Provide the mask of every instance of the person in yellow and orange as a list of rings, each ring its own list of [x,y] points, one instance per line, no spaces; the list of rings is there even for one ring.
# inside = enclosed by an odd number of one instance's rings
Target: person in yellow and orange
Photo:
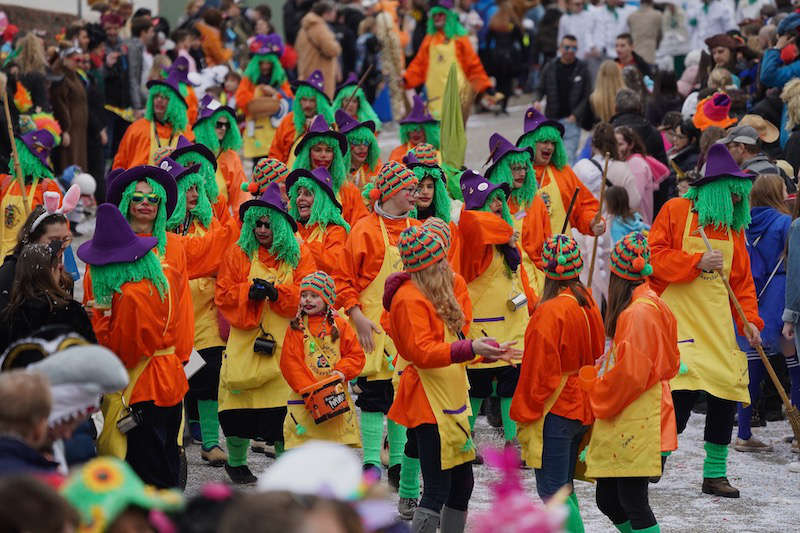
[[[669,381],[678,374],[680,363],[676,320],[669,308],[648,284],[648,277],[652,272],[649,247],[643,233],[635,232],[627,235],[617,243],[610,257],[609,302],[605,325],[606,335],[613,340],[611,350],[596,366],[586,366],[579,371],[579,380],[589,395],[590,406],[595,418],[586,455],[586,476],[597,480],[596,499],[598,507],[621,532],[655,533],[661,530],[648,501],[649,478],[660,476],[662,468],[661,456],[677,449],[677,435]]]
[[[750,193],[755,176],[741,170],[724,144],[715,144],[709,149],[704,174],[690,183],[689,191],[681,198],[672,199],[664,205],[654,221],[649,236],[653,269],[651,285],[673,312],[677,320],[680,354],[686,371],[673,379],[671,385],[678,433],[683,432],[700,391],[706,391],[707,409],[704,438],[703,493],[737,499],[741,494],[727,480],[727,459],[737,402],[749,403],[747,355],[738,348],[734,326],[754,346],[761,344],[760,331],[765,324],[758,314],[757,300],[744,231],[750,223]],[[721,275],[725,275],[747,318],[747,323],[743,323],[734,311]],[[708,251],[699,229],[703,229],[714,251]]]
[[[235,94],[236,106],[245,117],[244,157],[252,159],[255,163],[269,153],[278,125],[289,113],[289,101],[294,97],[284,69],[279,60],[284,51],[284,45],[279,35],[274,33],[269,35],[255,35],[248,45],[251,56]]]
[[[349,180],[358,189],[362,191],[365,185],[374,181],[379,169],[382,165],[379,157],[380,153],[375,131],[376,124],[372,119],[360,122],[344,111],[338,108],[335,113],[336,124],[339,132],[345,136],[347,140],[349,151],[348,174]]]
[[[248,200],[240,206],[239,212],[242,228],[237,242],[223,260],[217,279],[215,303],[231,327],[221,366],[219,394],[219,421],[227,439],[228,461],[225,468],[232,481],[238,484],[252,484],[257,480],[247,465],[247,450],[249,439],[262,439],[275,445],[276,455],[283,451],[283,425],[287,410],[286,403],[290,388],[281,374],[280,363],[285,334],[290,321],[295,315],[299,304],[301,279],[316,270],[311,252],[295,238],[296,225],[283,202],[277,184],[271,183],[259,199]]]
[[[348,391],[348,382],[358,376],[365,363],[364,353],[352,328],[345,318],[334,316],[333,308],[336,298],[335,284],[332,277],[320,270],[303,278],[300,285],[300,302],[297,313],[286,332],[280,366],[282,374],[292,390],[288,400],[288,415],[284,423],[284,438],[287,450],[312,439],[332,441],[360,448],[361,442],[356,412]],[[340,380],[336,387],[341,387],[349,407],[348,411],[318,423],[306,405],[311,401],[303,392],[318,383],[335,375]]]
[[[152,80],[147,83],[149,92],[145,116],[132,123],[126,130],[121,140],[111,168],[130,168],[135,166],[156,163],[174,149],[181,134],[191,141],[194,137],[188,118],[186,101],[180,90],[177,74],[174,73],[164,80]]]
[[[269,185],[274,182],[278,185],[283,201],[288,204],[288,197],[285,185],[285,181],[289,174],[289,170],[283,162],[272,158],[266,157],[259,160],[254,166],[251,175],[251,179],[242,184],[242,190],[250,194],[251,198],[256,198],[260,197]]]
[[[522,457],[526,464],[535,469],[536,489],[543,501],[548,502],[563,486],[572,484],[581,440],[593,421],[588,395],[579,385],[578,372],[581,367],[593,364],[604,353],[605,335],[602,316],[590,293],[578,279],[584,263],[578,246],[572,237],[558,233],[545,242],[542,258],[546,279],[542,295],[525,331],[525,343],[519,382],[512,401],[510,415],[519,425],[518,438],[522,448]],[[584,531],[574,490],[567,500],[568,516],[564,529],[571,532]]]
[[[438,153],[440,145],[440,122],[432,116],[420,96],[414,94],[412,109],[403,119],[399,120],[401,145],[393,149],[390,155],[389,160],[400,162],[410,149],[421,143],[427,143],[434,146],[437,151],[437,156],[440,161],[441,157]]]
[[[494,339],[485,337],[470,339],[464,338],[471,328],[462,310],[469,306],[468,294],[454,291],[454,276],[441,241],[426,227],[413,226],[406,229],[400,234],[398,245],[404,271],[388,277],[383,297],[384,305],[389,310],[390,330],[398,350],[408,363],[400,378],[398,391],[389,413],[390,420],[409,429],[407,451],[420,460],[424,489],[420,503],[414,513],[411,530],[415,533],[436,533],[438,526],[443,533],[459,533],[465,530],[468,506],[474,484],[472,462],[475,456],[475,447],[469,432],[468,382],[464,364],[478,356],[509,361],[521,352],[512,348],[513,342],[497,343]]]
[[[227,201],[227,194],[223,193],[224,187],[220,188],[217,177],[218,173],[218,166],[216,156],[205,144],[191,141],[184,136],[180,136],[174,148],[168,155],[182,166],[200,165],[200,173],[204,179],[206,195],[213,207],[215,218],[226,224],[233,216]]]

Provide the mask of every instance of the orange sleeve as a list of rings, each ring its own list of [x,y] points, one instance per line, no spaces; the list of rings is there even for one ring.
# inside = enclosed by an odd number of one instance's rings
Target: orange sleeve
[[[552,235],[552,229],[550,225],[550,220],[546,206],[541,197],[537,195],[527,210],[523,223],[521,239],[521,244],[523,249],[533,262],[539,269],[543,269],[542,256],[544,241]]]
[[[451,236],[451,241],[450,248],[448,252],[448,260],[450,263],[451,267],[455,273],[460,274],[461,272],[461,258],[462,240],[459,233],[458,226],[451,220],[449,224]]]
[[[460,270],[467,282],[471,282],[488,268],[494,252],[493,245],[508,243],[513,234],[513,229],[503,219],[492,213],[482,211],[462,210],[459,221],[459,234],[461,241],[471,243],[470,247],[461,246]]]
[[[431,35],[426,35],[423,40],[416,54],[406,69],[404,76],[405,85],[406,89],[410,89],[415,88],[425,83],[427,75],[429,60],[429,53],[432,37]]]
[[[377,224],[369,224],[373,219],[366,219],[353,227],[346,240],[342,260],[334,277],[337,289],[337,306],[348,310],[359,304],[359,295],[366,288],[377,273],[377,270],[373,272],[365,266],[369,259],[378,255],[382,258],[384,254],[384,246],[381,238],[374,235],[378,231]]]
[[[364,200],[358,188],[352,182],[346,181],[339,190],[339,194],[342,206],[342,215],[345,220],[351,227],[362,218],[366,217],[369,213],[364,203]]]
[[[198,99],[193,87],[187,85],[187,93],[186,97],[187,109],[187,116],[190,124],[195,124],[198,114]]]
[[[694,280],[701,273],[697,266],[702,257],[702,253],[689,254],[683,251],[683,237],[690,201],[682,198],[677,198],[668,201],[659,212],[651,228],[648,239],[651,250],[651,263],[653,267],[652,286],[659,293],[663,291],[669,283],[686,283]]]
[[[234,96],[238,110],[244,115],[247,116],[247,107],[254,97],[255,93],[255,87],[252,81],[245,76],[242,79],[238,86]]]
[[[398,162],[402,163],[403,158],[407,153],[408,149],[408,145],[405,143],[397,147],[392,150],[390,154],[389,160]]]
[[[759,315],[758,305],[752,273],[743,230],[736,232],[731,231],[734,248],[729,283],[748,321],[753,323],[760,330],[764,328],[764,322]],[[741,334],[744,334],[744,327],[737,311],[731,301],[731,311]]]
[[[293,119],[293,112],[289,112],[282,120],[275,132],[269,152],[269,157],[280,160],[285,163],[288,161],[292,145],[295,139],[296,134]]]
[[[107,333],[102,338],[98,336],[98,342],[104,345],[117,355],[125,367],[129,369],[135,367],[144,356],[152,356],[155,347],[161,345],[164,324],[156,321],[148,314],[141,311],[154,308],[142,295],[147,294],[154,294],[154,298],[158,298],[158,293],[154,290],[145,292],[136,290],[131,290],[135,285],[146,284],[152,289],[152,284],[148,281],[140,281],[125,283],[122,288],[123,294],[114,294],[110,314],[107,320],[108,324]],[[100,314],[103,310],[94,310]]]
[[[350,381],[359,375],[365,364],[365,355],[354,330],[349,322],[340,317],[335,317],[335,323],[339,331],[340,347],[340,353],[341,359],[333,368],[343,373],[346,381]]]
[[[225,150],[218,159],[218,164],[221,169],[222,175],[227,186],[228,205],[234,212],[238,212],[238,208],[243,201],[243,193],[241,186],[246,177],[241,160],[236,152],[232,150]]]
[[[344,227],[336,225],[331,225],[326,228],[323,241],[323,251],[319,263],[317,267],[332,276],[334,275],[338,267],[342,263],[344,256],[345,245],[347,238],[347,232]]]
[[[137,165],[146,164],[149,158],[150,140],[149,123],[146,119],[142,118],[131,124],[126,130],[121,140],[111,168],[129,168]]]
[[[217,307],[228,322],[234,327],[241,329],[254,329],[260,322],[265,302],[250,300],[248,296],[251,283],[248,278],[251,265],[251,261],[238,246],[233,246],[231,250],[226,254],[222,262],[218,273],[214,300]]]
[[[301,253],[299,262],[293,273],[293,278],[291,283],[281,284],[275,285],[278,292],[278,299],[274,302],[266,301],[273,311],[279,315],[288,318],[296,316],[299,304],[300,288],[300,283],[304,277],[316,271],[316,266],[311,253],[307,246],[301,244],[300,249]],[[260,247],[259,253],[266,253],[266,251],[262,252]]]
[[[180,236],[183,242],[187,260],[187,267],[189,279],[193,279],[212,276],[216,275],[222,260],[232,242],[231,225],[223,224],[213,217],[210,227],[205,234],[192,233],[184,236]]]
[[[288,80],[285,80],[281,86],[281,89],[288,98],[294,98],[294,94],[290,84]]]
[[[493,86],[487,74],[468,37],[463,36],[456,39],[455,43],[456,57],[463,71],[465,76],[469,81],[475,94],[483,93]]]
[[[294,329],[290,324],[287,328],[283,343],[280,360],[280,368],[284,378],[293,391],[297,393],[309,386],[313,385],[317,381],[305,362],[304,332]]]
[[[173,312],[175,318],[171,321],[181,326],[175,330],[175,340],[176,354],[181,362],[186,363],[190,357],[194,342],[194,311],[189,284],[187,257],[183,243],[176,234],[168,234],[167,248],[168,262],[171,269],[165,269],[165,274],[169,277],[171,289],[174,293],[177,300],[177,305]]]
[[[520,270],[520,277],[523,287],[522,287],[527,299],[527,306],[529,317],[533,312],[538,302],[538,297],[535,292],[526,269],[522,263],[518,267]]]
[[[577,177],[569,166],[565,166],[560,172],[564,178],[563,183],[567,186],[561,189],[562,201],[565,209],[567,209],[574,193],[575,189],[579,189],[573,210],[570,216],[570,224],[580,232],[585,235],[593,235],[591,228],[592,222],[599,210],[599,202],[590,191]],[[561,228],[550,229],[553,231],[561,231]]]

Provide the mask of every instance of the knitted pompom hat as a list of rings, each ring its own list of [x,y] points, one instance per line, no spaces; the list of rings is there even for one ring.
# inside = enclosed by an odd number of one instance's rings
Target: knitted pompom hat
[[[443,246],[445,252],[449,252],[452,239],[451,231],[448,223],[437,217],[429,217],[422,224],[425,228],[433,233],[439,239]]]
[[[633,281],[641,280],[651,275],[653,271],[650,261],[651,254],[645,234],[641,232],[631,232],[617,242],[610,256],[610,267],[612,272],[621,278]]]
[[[434,146],[428,143],[420,143],[413,147],[409,152],[414,154],[417,159],[419,164],[432,167],[435,166],[439,166],[439,163],[437,151]]]
[[[429,227],[418,226],[411,226],[403,231],[400,235],[398,246],[405,271],[410,273],[420,271],[438,262],[446,257],[444,248],[440,240]]]
[[[319,295],[329,307],[333,307],[336,299],[336,293],[335,284],[333,278],[325,272],[321,271],[317,271],[306,276],[301,280],[300,291],[311,291]]]
[[[382,166],[375,181],[375,188],[370,191],[370,200],[384,202],[409,185],[414,185],[418,181],[416,175],[403,164],[395,161],[389,161]]]
[[[260,196],[269,184],[273,182],[283,182],[289,174],[289,168],[282,162],[273,158],[262,158],[256,164],[253,169],[250,182],[243,182],[241,187],[243,191],[249,192],[255,196]]]
[[[578,245],[572,237],[562,234],[558,234],[551,237],[545,241],[542,258],[544,265],[544,273],[547,278],[555,280],[568,280],[578,278],[583,267],[583,262]]]

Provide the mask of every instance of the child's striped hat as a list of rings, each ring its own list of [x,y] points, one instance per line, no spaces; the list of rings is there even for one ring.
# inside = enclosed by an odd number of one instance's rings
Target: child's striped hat
[[[325,272],[321,271],[317,271],[306,276],[301,280],[300,291],[311,291],[319,295],[326,303],[329,307],[333,307],[336,299],[336,293],[335,284],[333,278]]]
[[[583,262],[579,248],[576,242],[572,237],[561,234],[557,234],[546,240],[544,247],[542,256],[545,276],[550,279],[557,280],[568,280],[578,278],[583,267]]]
[[[633,281],[638,281],[643,279],[652,274],[653,270],[650,264],[650,251],[646,236],[641,232],[631,232],[617,242],[610,256],[610,267],[612,272],[621,278]]]
[[[437,151],[434,146],[428,143],[421,143],[418,144],[408,151],[408,154],[413,154],[416,158],[418,164],[431,167],[439,166],[439,162],[437,154]]]
[[[276,159],[267,157],[259,160],[253,168],[250,182],[245,182],[241,185],[243,190],[250,193],[255,196],[260,196],[269,184],[273,182],[283,182],[289,173],[287,166],[282,162]]]
[[[400,235],[398,246],[405,271],[410,273],[420,271],[445,258],[446,255],[442,244],[439,238],[429,228],[421,226],[411,226],[403,231]]]
[[[401,163],[394,161],[389,161],[382,166],[375,181],[375,188],[370,191],[370,198],[374,201],[384,202],[409,185],[416,184],[418,180],[414,173]]]
[[[429,217],[423,222],[423,226],[434,234],[441,242],[446,253],[449,251],[451,245],[452,237],[449,224],[437,217]]]

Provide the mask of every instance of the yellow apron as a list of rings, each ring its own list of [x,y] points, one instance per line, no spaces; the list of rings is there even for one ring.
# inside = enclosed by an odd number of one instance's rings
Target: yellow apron
[[[430,46],[429,55],[429,61],[425,84],[429,103],[428,108],[431,115],[436,119],[440,119],[445,87],[451,65],[455,64],[457,68],[458,86],[460,90],[467,84],[463,71],[457,59],[455,47],[455,40],[451,39],[444,42]]]
[[[545,172],[549,178],[549,182],[544,186],[539,188],[536,194],[540,196],[545,203],[549,217],[552,235],[560,232],[566,217],[566,207],[563,203],[560,189],[555,179],[550,164],[545,168]],[[545,275],[534,266],[530,269],[527,269],[527,265],[523,262],[526,266],[526,270],[529,274],[534,273],[536,294],[541,296],[545,279]],[[571,235],[571,225],[568,223],[564,234]],[[533,278],[530,283],[534,285]]]
[[[0,204],[4,219],[2,234],[0,241],[0,258],[3,258],[10,253],[17,244],[19,231],[24,224],[26,219],[24,202],[27,201],[28,209],[28,213],[32,212],[34,199],[39,182],[39,177],[34,179],[27,192],[21,190],[20,194],[11,194],[11,188],[15,186],[20,190],[18,181],[13,177],[9,187],[9,191],[4,195]]]
[[[262,314],[260,327],[244,330],[231,326],[228,341],[222,360],[219,389],[219,410],[242,409],[256,409],[284,407],[291,389],[283,378],[279,364],[283,342],[290,319],[281,316],[274,312],[267,301]],[[269,268],[259,261],[257,256],[252,260],[248,279],[260,278],[272,282],[276,285],[292,282],[293,271],[291,266],[284,263],[279,269]],[[272,355],[257,354],[252,350],[256,338],[270,333],[276,342],[275,350]]]
[[[214,347],[225,346],[225,341],[220,337],[217,310],[214,300],[216,277],[204,277],[189,280],[189,287],[193,305],[195,326],[194,348],[200,350]],[[202,236],[207,234],[207,230],[195,220],[193,223],[195,227],[194,235]]]
[[[361,448],[360,432],[354,404],[350,396],[349,388],[345,382],[345,392],[350,411],[317,424],[306,408],[302,397],[293,391],[288,396],[288,414],[284,421],[284,437],[286,449],[296,447],[309,440],[325,440]],[[332,343],[329,337],[322,339],[310,334],[307,322],[305,326],[304,352],[306,365],[318,380],[327,378],[341,358],[340,339]],[[298,425],[306,429],[302,435],[298,434]]]
[[[228,185],[222,173],[221,167],[218,165],[216,170],[215,177],[215,181],[217,185],[219,194],[223,196],[227,202],[229,198],[228,189]]]
[[[529,255],[523,251],[521,263],[527,274],[529,283],[537,296],[542,294],[545,278],[543,271],[538,269]],[[527,209],[520,208],[512,217],[514,223],[513,227],[516,232],[522,237],[524,221],[527,214]]]
[[[389,275],[403,270],[401,257],[397,246],[390,244],[387,231],[382,218],[378,217],[385,250],[382,264],[379,273],[359,296],[359,301],[362,313],[375,324],[379,326],[383,308],[382,300],[385,282]],[[387,380],[392,378],[393,371],[390,367],[390,362],[395,358],[397,351],[392,340],[384,331],[380,333],[373,333],[374,343],[374,350],[365,354],[366,363],[360,375],[370,380]],[[351,322],[355,329],[355,324]]]
[[[155,122],[151,123],[150,146],[148,164],[153,165],[171,153],[175,148],[180,135],[173,131],[173,132],[169,138],[161,138],[158,136]]]
[[[670,283],[661,296],[677,319],[679,345],[681,360],[688,368],[688,373],[674,377],[670,383],[672,390],[703,390],[717,397],[748,404],[750,400],[748,388],[749,378],[746,357],[737,344],[728,293],[717,272],[701,272],[699,276],[689,283]],[[689,209],[682,241],[682,251],[691,254],[708,251],[701,237],[691,235],[690,230],[694,215]],[[730,276],[733,251],[733,242],[729,229],[726,241],[712,239],[712,246],[723,254],[725,275]]]
[[[270,116],[264,116],[259,118],[247,120],[243,140],[243,148],[245,158],[254,158],[267,155],[272,144],[276,129],[272,124]],[[260,89],[256,88],[254,95],[256,97],[262,96]]]

